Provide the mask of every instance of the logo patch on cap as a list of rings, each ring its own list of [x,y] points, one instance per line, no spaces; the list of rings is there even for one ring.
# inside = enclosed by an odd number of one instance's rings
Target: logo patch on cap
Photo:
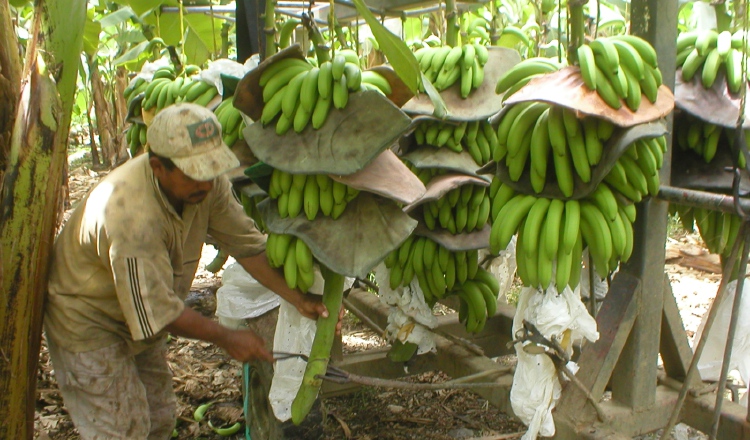
[[[199,122],[187,125],[188,132],[190,136],[193,146],[195,146],[219,136],[220,131],[218,126],[212,118],[208,118]]]

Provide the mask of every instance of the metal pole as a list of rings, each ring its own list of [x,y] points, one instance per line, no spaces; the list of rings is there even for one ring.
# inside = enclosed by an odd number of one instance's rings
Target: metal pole
[[[709,311],[701,338],[695,348],[694,354],[678,397],[667,425],[664,429],[660,440],[669,440],[671,437],[671,431],[677,423],[689,388],[697,371],[697,365],[707,341],[709,333],[717,314],[718,306],[723,299],[731,272],[736,262],[741,241],[737,240],[734,244],[723,269],[722,278],[717,293]],[[747,224],[745,222],[743,229]]]
[[[730,321],[723,360],[721,373],[718,385],[716,400],[712,424],[712,430],[709,438],[712,440],[716,439],[720,422],[721,410],[724,398],[724,393],[733,347],[739,313],[745,278],[748,259],[748,246],[750,246],[750,228],[745,221],[742,228],[744,245],[741,259]]]
[[[736,214],[735,204],[733,196],[680,188],[668,186],[660,186],[659,194],[655,197],[671,203],[676,203],[693,207],[701,208],[719,211],[727,213]],[[750,199],[740,198],[738,201],[740,207],[745,211],[750,212]]]

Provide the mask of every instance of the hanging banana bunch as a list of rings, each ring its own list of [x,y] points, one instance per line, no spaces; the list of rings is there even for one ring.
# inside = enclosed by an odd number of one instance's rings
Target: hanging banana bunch
[[[493,159],[500,164],[503,160],[512,181],[518,181],[526,169],[532,186],[536,193],[542,193],[550,175],[554,175],[561,192],[568,198],[573,194],[574,184],[573,172],[586,184],[591,178],[591,168],[597,165],[602,158],[604,145],[614,133],[614,125],[604,119],[589,117],[579,120],[573,110],[540,102],[522,102],[509,107],[500,120],[497,127],[497,146],[493,151]]]
[[[418,49],[414,54],[420,65],[420,69],[438,91],[444,91],[460,80],[460,91],[462,98],[467,98],[471,92],[481,86],[484,79],[484,66],[489,58],[489,53],[486,47],[478,43],[468,43],[457,47],[445,46],[434,47],[428,46]],[[424,87],[420,83],[420,91],[424,92]]]
[[[389,82],[377,72],[361,70],[357,53],[350,49],[343,49],[336,52],[332,60],[321,63],[320,67],[314,66],[307,61],[291,57],[278,60],[264,70],[260,77],[259,84],[262,88],[264,105],[260,121],[265,126],[276,120],[275,126],[277,135],[283,135],[293,126],[295,133],[301,133],[310,123],[315,130],[323,126],[332,108],[341,109],[345,108],[350,94],[362,90],[376,90],[385,95],[392,93]]]
[[[269,197],[276,200],[279,214],[281,218],[294,218],[303,213],[310,222],[319,214],[330,217],[335,220],[341,216],[346,208],[347,204],[359,194],[358,190],[332,179],[328,175],[322,174],[315,175],[293,174],[282,171],[278,169],[274,169],[271,175],[269,190]]]
[[[467,233],[482,229],[490,221],[491,201],[486,187],[469,183],[448,192],[440,198],[426,202],[422,206],[424,225],[432,231],[438,227],[448,230],[451,234]]]
[[[468,332],[477,333],[483,329],[488,317],[493,317],[497,309],[497,300],[499,293],[499,284],[496,278],[479,265],[479,250],[452,251],[429,238],[412,235],[401,246],[390,253],[383,262],[389,270],[389,284],[392,289],[408,285],[416,278],[429,306],[450,295],[457,295],[461,303],[459,320],[465,324]]]
[[[630,110],[636,112],[640,106],[643,94],[652,103],[656,102],[659,87],[662,83],[662,76],[657,63],[656,53],[653,47],[646,41],[638,37],[630,35],[619,35],[608,37],[601,37],[579,47],[577,53],[582,77],[586,86],[597,93],[606,104],[615,109],[621,109],[623,100]]]
[[[498,141],[496,133],[488,120],[468,121],[456,123],[451,123],[434,120],[435,121],[423,121],[416,126],[414,134],[417,145],[429,145],[440,148],[446,147],[457,153],[467,151],[478,165],[485,165],[491,158],[491,153],[497,146]]]
[[[549,73],[555,72],[566,66],[564,62],[560,63],[556,59],[541,57],[533,57],[522,61],[514,66],[499,78],[495,90],[496,94],[503,94],[503,102],[518,91],[530,81],[535,78],[537,78]]]
[[[700,69],[701,82],[704,88],[712,88],[718,73],[723,67],[726,77],[727,86],[731,93],[739,93],[743,82],[742,68],[743,48],[743,31],[739,30],[733,34],[728,31],[718,32],[712,29],[684,32],[678,35],[676,46],[677,54],[676,64],[681,70],[681,77],[684,82],[691,82]]]

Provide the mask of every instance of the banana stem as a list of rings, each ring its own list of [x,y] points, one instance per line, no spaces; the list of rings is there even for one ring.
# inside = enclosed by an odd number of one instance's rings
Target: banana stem
[[[339,312],[343,299],[344,276],[336,273],[326,268],[321,268],[322,274],[325,281],[323,297],[323,302],[329,312],[328,318],[318,317],[317,326],[308,361],[301,385],[291,407],[292,420],[295,425],[299,425],[310,411],[316,399],[323,380],[317,377],[326,373],[334,338]]]
[[[276,53],[277,52],[277,48],[274,36],[275,36],[275,8],[277,3],[276,0],[266,0],[264,16],[264,26],[263,33],[265,36],[265,48],[264,53],[260,54],[261,60],[266,58]]]
[[[725,1],[720,1],[714,5],[716,18],[717,22],[717,31],[720,32],[727,30],[730,30],[732,21],[732,16],[728,13]]]
[[[497,11],[498,11],[498,6],[492,1],[492,18],[490,24],[490,40],[489,44],[492,46],[496,46],[500,38],[500,34],[498,31],[498,25],[499,19]]]
[[[303,13],[301,18],[302,20],[302,25],[307,29],[310,40],[313,45],[319,65],[325,62],[331,60],[329,49],[322,34],[317,26],[308,14]]]
[[[448,46],[455,47],[458,43],[458,39],[459,27],[457,18],[458,14],[456,4],[454,0],[446,0],[446,43]]]
[[[568,3],[568,19],[570,27],[568,54],[568,61],[571,66],[577,61],[577,49],[584,43],[585,33],[585,26],[583,8],[586,3],[586,0],[570,0]]]

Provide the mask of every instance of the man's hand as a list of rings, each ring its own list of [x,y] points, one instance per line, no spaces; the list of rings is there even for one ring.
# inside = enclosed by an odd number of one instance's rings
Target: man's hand
[[[254,278],[263,285],[273,291],[293,305],[304,316],[310,319],[317,320],[318,316],[326,318],[329,316],[329,312],[321,301],[320,295],[302,293],[299,289],[291,289],[287,285],[282,272],[271,267],[268,262],[265,252],[254,256],[242,258],[236,258],[236,261]],[[341,324],[341,319],[343,316],[343,307],[339,314],[339,319],[336,332],[340,334]]]
[[[265,348],[264,340],[251,330],[228,330],[222,339],[215,343],[224,349],[233,358],[239,361],[244,362],[255,360],[259,360],[269,362],[273,362],[273,356]]]
[[[165,327],[166,330],[176,335],[193,339],[198,339],[215,344],[225,350],[230,356],[239,361],[244,362],[255,360],[274,362],[271,354],[265,347],[264,340],[251,330],[232,330],[221,325],[186,306],[181,315],[174,321]]]
[[[324,318],[328,317],[329,313],[326,307],[322,302],[322,297],[319,295],[307,293],[309,294],[303,294],[299,304],[296,307],[300,314],[310,319],[316,319],[320,316]],[[339,311],[338,320],[336,328],[336,335],[341,333],[342,320],[345,313],[345,309],[343,305]]]

